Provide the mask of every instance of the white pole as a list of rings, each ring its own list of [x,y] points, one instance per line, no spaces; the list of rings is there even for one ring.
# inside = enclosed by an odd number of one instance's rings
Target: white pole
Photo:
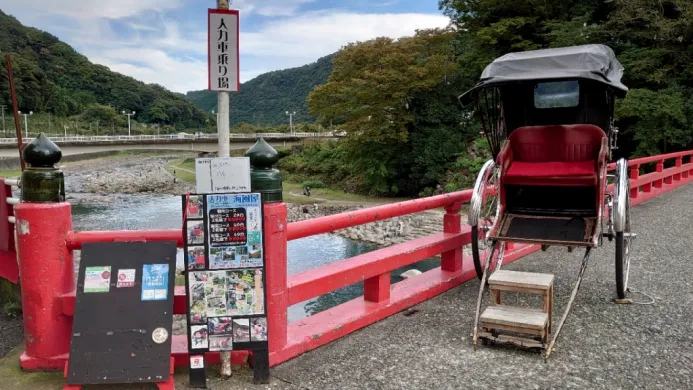
[[[131,112],[133,113],[126,113],[123,109],[122,113],[123,115],[127,115],[128,119],[128,136],[131,136],[131,115],[135,115],[136,112],[134,111]]]
[[[0,106],[2,112],[2,116],[3,130],[3,134],[7,135],[6,134],[6,129],[5,125],[4,112],[7,106],[3,105]]]
[[[219,150],[218,153],[219,157],[230,157],[230,142],[229,135],[230,131],[229,98],[229,92],[221,91],[218,92],[217,115],[218,145]],[[231,353],[227,351],[219,353],[221,362],[220,373],[222,377],[232,377],[231,362]],[[229,0],[217,0],[217,9],[228,10],[229,8]]]
[[[229,98],[229,92],[221,91],[218,94],[218,104],[217,123],[218,137],[219,157],[230,157],[230,137]]]

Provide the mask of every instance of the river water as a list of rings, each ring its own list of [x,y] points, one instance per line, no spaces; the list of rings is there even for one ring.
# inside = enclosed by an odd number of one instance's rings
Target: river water
[[[120,195],[114,195],[109,202],[78,202],[73,205],[73,228],[78,231],[87,230],[119,230],[160,229],[181,228],[181,200],[180,196]],[[377,245],[359,242],[331,234],[324,234],[291,241],[288,244],[288,271],[289,275],[305,271],[377,249]],[[355,298],[363,294],[362,282],[289,307],[289,320],[293,321],[322,311]],[[423,272],[439,266],[439,260],[432,258],[392,272],[391,282],[395,283],[403,280],[399,275],[408,269],[417,269]],[[179,250],[178,262],[181,269],[183,262],[182,250]]]

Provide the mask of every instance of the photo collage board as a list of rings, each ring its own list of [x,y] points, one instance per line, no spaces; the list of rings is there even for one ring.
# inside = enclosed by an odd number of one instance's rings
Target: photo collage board
[[[235,194],[195,194],[183,195],[186,279],[188,314],[188,349],[191,354],[212,351],[221,351],[267,349],[267,331],[264,248],[263,235],[263,220],[261,194],[256,193]]]

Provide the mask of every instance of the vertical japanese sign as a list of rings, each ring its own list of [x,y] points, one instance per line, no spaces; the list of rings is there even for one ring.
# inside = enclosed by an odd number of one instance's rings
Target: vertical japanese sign
[[[208,89],[214,91],[222,91],[235,92],[239,91],[240,86],[239,65],[239,14],[238,10],[230,10],[208,9],[208,67],[209,72]]]

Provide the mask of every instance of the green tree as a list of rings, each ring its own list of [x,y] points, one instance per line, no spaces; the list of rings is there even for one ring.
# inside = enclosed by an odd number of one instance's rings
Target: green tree
[[[409,148],[409,133],[415,119],[412,105],[417,94],[432,89],[455,75],[457,70],[452,42],[455,34],[451,29],[421,30],[414,36],[395,41],[389,38],[380,38],[356,44],[350,44],[337,53],[333,61],[333,71],[326,84],[318,86],[309,94],[308,103],[312,114],[317,115],[321,124],[342,123],[341,128],[348,133],[347,146],[347,160],[353,172],[358,172],[372,192],[380,194],[399,193],[398,178],[409,173],[407,167],[401,165],[400,160]]]
[[[624,133],[631,133],[638,145],[634,155],[641,156],[659,154],[667,151],[667,145],[680,148],[690,144],[693,139],[690,129],[687,125],[687,120],[684,106],[686,102],[680,92],[671,90],[653,91],[642,89],[636,89],[630,91],[627,97],[617,103],[616,112],[625,128]]]
[[[117,115],[113,107],[98,105],[90,105],[81,115],[81,120],[89,122],[98,121],[103,124],[109,124],[116,119]]]

